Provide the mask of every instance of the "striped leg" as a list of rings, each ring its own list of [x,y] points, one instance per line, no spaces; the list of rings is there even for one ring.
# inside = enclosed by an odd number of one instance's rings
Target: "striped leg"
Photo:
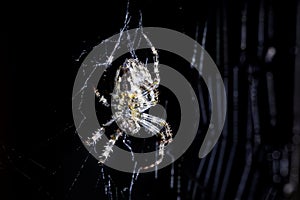
[[[158,152],[159,159],[157,160],[153,163],[149,165],[140,168],[143,170],[144,169],[145,170],[156,166],[160,164],[162,161],[164,157],[164,146],[169,143],[172,142],[172,135],[170,127],[166,121],[160,118],[144,113],[141,115],[141,119],[139,121],[140,124],[148,130],[154,135],[158,135],[156,136],[160,137],[160,142]]]
[[[102,151],[102,153],[99,157],[99,163],[105,163],[105,162],[113,151],[113,149],[112,149],[116,142],[122,134],[123,133],[119,130],[118,130],[114,133],[116,134],[113,134],[111,138],[104,147],[106,148]]]

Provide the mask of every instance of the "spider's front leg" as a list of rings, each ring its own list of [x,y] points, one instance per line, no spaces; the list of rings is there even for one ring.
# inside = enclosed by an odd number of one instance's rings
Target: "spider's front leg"
[[[118,129],[111,137],[111,138],[104,147],[106,148],[102,151],[102,153],[99,157],[99,163],[105,163],[105,162],[113,151],[113,149],[112,149],[116,142],[119,138],[121,135],[122,137],[122,132]]]
[[[159,62],[158,59],[158,55],[157,51],[153,45],[151,48],[151,49],[154,56],[154,72],[156,77],[154,79],[154,84],[158,86],[160,82],[160,78],[158,66]]]
[[[159,62],[159,58],[158,60],[159,56],[158,53],[156,49],[150,40],[147,35],[142,32],[143,36],[147,42],[151,49],[153,55],[154,63],[154,72],[156,77],[154,79],[154,83],[158,88],[158,86],[160,82],[160,77],[158,68]]]

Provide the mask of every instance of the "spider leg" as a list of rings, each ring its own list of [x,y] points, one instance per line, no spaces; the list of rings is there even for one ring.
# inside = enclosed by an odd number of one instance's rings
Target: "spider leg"
[[[98,140],[101,139],[101,138],[105,131],[105,129],[101,127],[101,128],[96,131],[93,133],[92,134],[93,136],[92,137],[88,137],[86,141],[85,142],[86,145],[90,146],[94,145],[92,146],[95,146]]]
[[[142,113],[141,116],[142,121],[146,122],[151,123],[157,127],[164,136],[166,140],[165,142],[168,143],[172,142],[172,135],[173,137],[170,126],[165,120],[160,118],[146,113]],[[162,130],[164,131],[161,131]]]
[[[141,167],[140,169],[142,170],[146,170],[150,168],[152,168],[160,164],[164,158],[164,142],[160,142],[159,147],[158,153],[159,159],[158,159],[153,163],[149,165]],[[162,141],[166,140],[162,137],[162,139],[161,137]],[[162,134],[161,136],[163,136]]]
[[[154,83],[158,88],[158,86],[160,82],[160,77],[158,68],[159,60],[159,56],[157,51],[154,46],[150,40],[147,36],[147,35],[142,32],[143,36],[147,42],[151,49],[153,55],[154,65],[154,72],[156,77],[154,79]]]
[[[112,119],[104,124],[101,125],[103,126],[110,126],[115,120],[115,118],[113,116]]]
[[[157,85],[151,84],[148,86],[144,85],[143,88],[143,92],[141,94],[143,99],[149,99],[149,101],[144,101],[143,103],[143,107],[140,111],[141,113],[153,106],[155,106],[158,102],[158,97],[159,93],[157,89],[156,90],[156,86]]]
[[[96,88],[94,88],[94,92],[96,96],[99,100],[99,102],[103,104],[104,106],[109,107],[109,105],[106,98],[102,95],[100,93]]]
[[[113,151],[113,149],[112,149],[116,142],[122,134],[122,132],[118,129],[111,137],[111,138],[104,147],[106,148],[102,151],[102,153],[99,157],[99,163],[104,163],[108,158]]]
[[[156,166],[160,164],[162,161],[164,157],[164,148],[165,144],[170,143],[172,140],[172,135],[170,127],[166,121],[160,118],[147,114],[143,113],[141,116],[141,119],[139,119],[139,123],[148,130],[154,135],[158,135],[156,136],[160,137],[160,141],[158,153],[159,159],[157,160],[153,163],[149,165],[140,168],[144,170],[145,170]],[[164,129],[162,132],[161,129]]]

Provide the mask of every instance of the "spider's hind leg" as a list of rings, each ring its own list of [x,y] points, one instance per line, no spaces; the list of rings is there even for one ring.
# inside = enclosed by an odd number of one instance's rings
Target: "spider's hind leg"
[[[156,127],[155,131],[156,130],[160,130],[155,133],[157,134],[162,134],[164,139],[165,144],[172,142],[172,137],[173,137],[170,126],[165,120],[160,118],[146,113],[142,113],[141,117],[142,119],[141,121],[147,124],[150,124],[147,126]]]
[[[165,145],[171,142],[172,142],[172,135],[170,127],[168,123],[164,120],[158,117],[153,116],[145,113],[142,113],[140,121],[139,119],[139,123],[154,135],[156,135],[160,138],[160,142],[158,152],[159,159],[157,160],[152,164],[142,167],[140,169],[145,170],[156,166],[160,164],[162,161],[164,157],[164,149]]]

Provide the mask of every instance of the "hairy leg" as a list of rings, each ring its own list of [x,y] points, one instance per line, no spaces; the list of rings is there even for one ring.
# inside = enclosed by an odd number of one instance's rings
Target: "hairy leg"
[[[106,148],[102,151],[102,153],[99,157],[99,163],[104,163],[108,158],[113,151],[113,146],[114,146],[116,142],[123,133],[118,129],[111,137],[111,138],[104,147]]]

